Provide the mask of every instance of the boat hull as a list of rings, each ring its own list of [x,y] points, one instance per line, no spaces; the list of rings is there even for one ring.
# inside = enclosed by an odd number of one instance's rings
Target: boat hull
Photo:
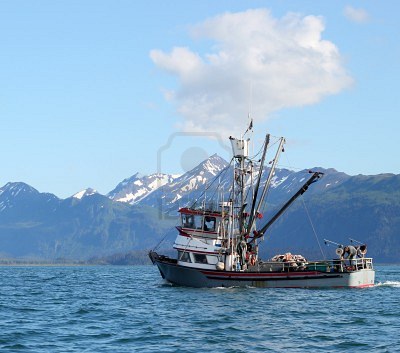
[[[230,271],[207,270],[179,265],[173,261],[156,258],[152,258],[153,263],[157,266],[163,278],[173,284],[181,286],[196,287],[250,287],[273,288],[331,288],[350,287],[354,288],[371,287],[374,285],[375,273],[374,269],[365,269],[349,272],[335,272],[331,273],[319,271],[279,272],[264,272],[248,271],[244,272]]]

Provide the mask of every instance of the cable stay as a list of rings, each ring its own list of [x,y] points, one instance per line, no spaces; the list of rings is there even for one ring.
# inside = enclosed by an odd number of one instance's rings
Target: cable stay
[[[272,225],[286,210],[298,197],[305,193],[310,185],[318,180],[324,173],[320,172],[311,172],[309,173],[313,173],[311,177],[309,179],[282,207],[262,228],[257,231],[254,232],[254,236],[252,239],[252,241],[263,236],[264,234]]]
[[[305,202],[304,197],[301,197],[302,202],[304,207],[309,221],[318,245],[322,255],[323,259],[327,259],[326,258],[325,254],[321,246],[316,230],[312,221],[307,207]]]

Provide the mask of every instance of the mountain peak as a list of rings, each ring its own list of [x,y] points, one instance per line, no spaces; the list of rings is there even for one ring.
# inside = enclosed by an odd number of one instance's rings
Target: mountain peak
[[[174,190],[174,199],[179,199],[181,193],[186,193],[190,190],[197,189],[216,176],[230,164],[217,154],[213,154],[191,170],[181,175],[172,175],[160,173],[156,173],[145,176],[141,176],[138,172],[129,178],[125,179],[113,190],[106,195],[114,201],[124,202],[134,204],[148,198],[148,196],[155,194],[155,197],[161,197],[164,193],[164,185],[168,190],[176,188],[183,189],[178,191]]]
[[[194,171],[194,173],[199,173],[197,172],[203,171],[207,172],[214,176],[216,176],[218,173],[229,165],[229,163],[224,159],[217,154],[213,154],[190,171],[189,172],[191,175]]]
[[[139,201],[160,187],[172,182],[177,176],[160,173],[156,173],[145,176],[143,176],[136,172],[132,177],[125,179],[119,184],[110,192],[107,195],[111,200],[133,204]]]
[[[7,193],[14,197],[21,193],[38,194],[39,192],[34,188],[25,183],[21,182],[9,182],[1,188],[0,189],[0,195],[4,193]]]
[[[46,203],[46,207],[52,207],[60,200],[55,195],[48,193],[40,193],[39,191],[27,184],[22,182],[10,182],[0,188],[0,213],[4,214],[7,213],[9,217],[12,213],[17,218],[26,212],[30,213],[30,208],[34,209],[37,214],[41,212],[37,208],[37,204]]]
[[[72,197],[77,199],[81,199],[85,197],[93,195],[98,193],[97,191],[91,188],[87,188],[73,195]]]

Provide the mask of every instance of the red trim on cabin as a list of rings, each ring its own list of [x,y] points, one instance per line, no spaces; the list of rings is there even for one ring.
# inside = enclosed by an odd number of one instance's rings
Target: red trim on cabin
[[[219,212],[214,212],[203,210],[198,210],[187,208],[180,208],[178,211],[179,213],[195,215],[204,215],[217,217],[221,218],[222,216],[223,215]]]
[[[183,251],[187,253],[191,253],[204,254],[213,255],[217,255],[220,253],[216,252],[212,252],[202,251],[194,250],[186,248],[179,248],[175,247],[175,249],[179,251]]]
[[[176,226],[176,228],[181,236],[190,237],[191,237],[191,235],[184,231],[182,227],[178,226]]]

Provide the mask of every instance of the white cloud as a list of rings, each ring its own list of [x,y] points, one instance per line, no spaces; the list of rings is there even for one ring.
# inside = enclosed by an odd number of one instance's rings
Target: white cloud
[[[208,53],[201,55],[188,48],[175,47],[169,54],[159,50],[152,50],[150,56],[156,66],[176,76],[178,80],[178,86],[174,93],[169,95],[177,106],[177,110],[185,120],[181,127],[187,131],[217,131],[226,134],[242,132],[246,126],[251,91],[251,112],[255,121],[266,121],[271,113],[280,109],[317,103],[325,96],[338,93],[352,84],[352,80],[343,67],[338,48],[331,42],[320,38],[324,28],[323,18],[315,16],[302,16],[298,14],[290,13],[280,19],[274,18],[265,8],[236,13],[226,13],[207,20],[193,27],[191,32],[197,39],[205,38],[214,42]]]
[[[364,23],[368,21],[369,20],[369,16],[366,10],[360,8],[358,9],[354,8],[351,6],[346,6],[344,10],[344,14],[346,18],[353,22],[360,23]]]

